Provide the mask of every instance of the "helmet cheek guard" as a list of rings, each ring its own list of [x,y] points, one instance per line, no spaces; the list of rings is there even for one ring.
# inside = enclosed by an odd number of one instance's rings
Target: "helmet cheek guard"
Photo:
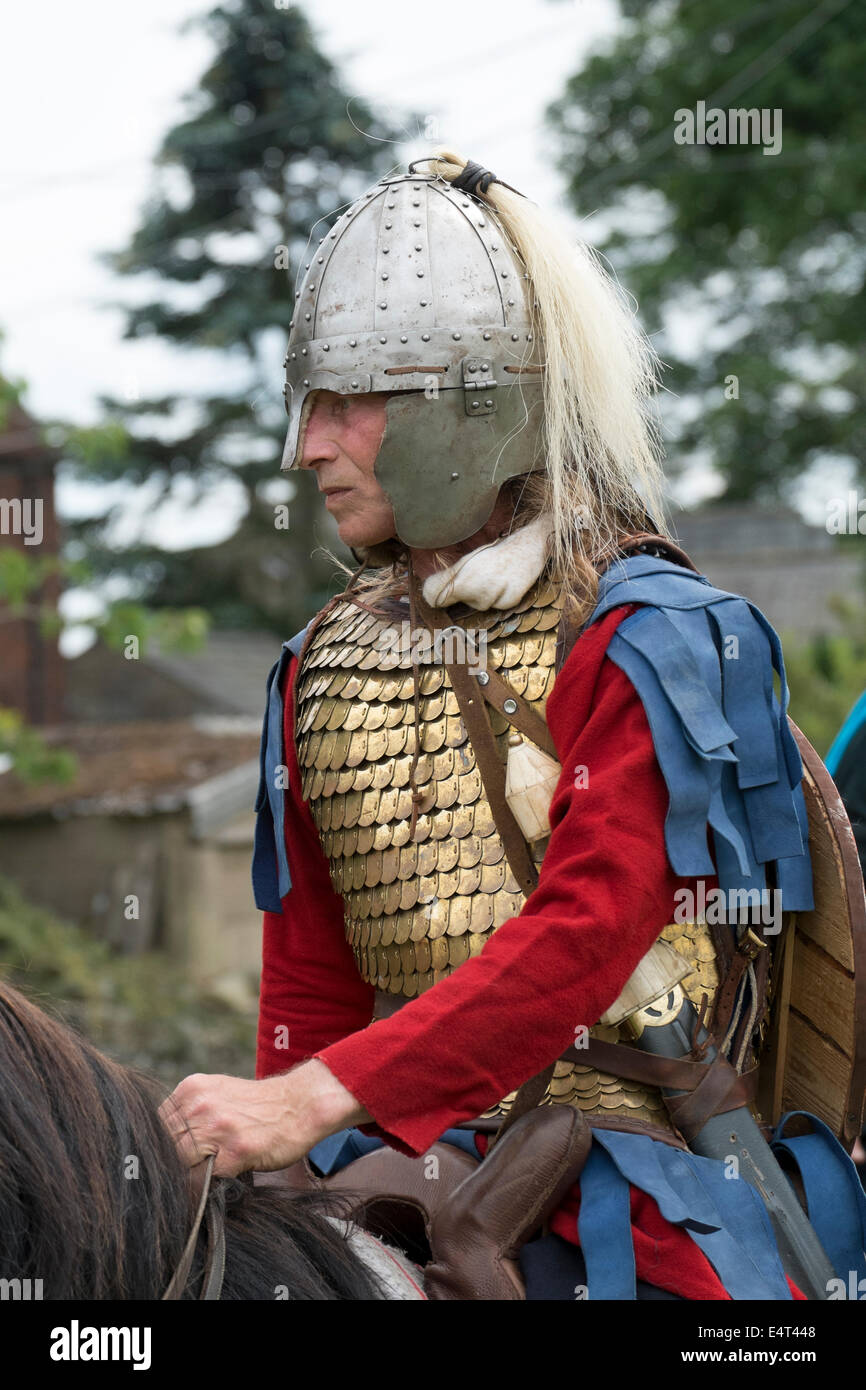
[[[434,175],[387,179],[369,191],[341,217],[312,258],[298,292],[286,357],[286,404],[290,421],[281,468],[299,467],[313,392],[323,390],[344,394],[389,393],[385,430],[375,464],[376,477],[393,505],[398,539],[415,548],[435,548],[465,540],[488,521],[503,483],[542,467],[542,367],[531,363],[533,334],[522,267],[489,207]]]
[[[375,465],[375,474],[393,506],[398,537],[410,547],[428,549],[455,544],[476,533],[489,519],[503,483],[541,467],[540,428],[543,410],[539,381],[523,391],[517,383],[507,386],[496,400],[496,411],[467,418],[466,409],[472,404],[460,390],[443,391],[433,400],[421,394],[395,395],[386,406],[386,427]]]

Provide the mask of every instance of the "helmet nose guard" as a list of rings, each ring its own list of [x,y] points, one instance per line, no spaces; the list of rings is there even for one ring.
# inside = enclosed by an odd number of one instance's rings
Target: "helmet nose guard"
[[[534,336],[523,267],[491,209],[437,176],[411,174],[381,181],[350,207],[316,248],[298,290],[285,362],[289,426],[281,468],[299,467],[312,392],[323,389],[347,395],[389,391],[386,428],[375,465],[376,476],[394,506],[397,534],[405,544],[426,548],[452,544],[471,536],[489,517],[503,482],[542,467],[542,367],[532,362]]]

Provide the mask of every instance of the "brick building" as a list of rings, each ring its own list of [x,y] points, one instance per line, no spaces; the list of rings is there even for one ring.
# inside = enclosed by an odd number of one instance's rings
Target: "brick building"
[[[40,427],[16,402],[7,403],[0,392],[0,567],[4,562],[3,552],[19,551],[35,564],[51,568],[58,558],[59,538],[54,499],[54,473],[59,453],[45,444]],[[55,568],[25,597],[21,613],[0,598],[0,707],[11,707],[21,712],[29,723],[36,725],[55,724],[62,716],[64,693],[64,663],[59,653],[56,636],[46,635],[40,628],[39,611],[42,606],[53,610],[60,595],[60,578]]]

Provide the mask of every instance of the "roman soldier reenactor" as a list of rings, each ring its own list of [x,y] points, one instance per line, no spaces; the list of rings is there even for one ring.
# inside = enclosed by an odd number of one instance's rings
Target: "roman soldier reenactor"
[[[429,1297],[767,1299],[835,1297],[833,1281],[864,1266],[863,1195],[846,1150],[860,1129],[864,1082],[860,1036],[864,904],[849,832],[822,764],[788,719],[784,666],[776,632],[748,601],[712,587],[671,540],[662,521],[660,464],[645,406],[655,379],[654,356],[618,291],[588,250],[577,251],[534,204],[482,167],[442,150],[368,190],[313,248],[299,283],[286,360],[289,428],[283,467],[312,473],[357,567],[345,587],[284,650],[269,679],[253,880],[265,927],[256,1081],[198,1076],[183,1081],[165,1114],[191,1163],[216,1151],[218,1172],[285,1170],[290,1183],[366,1192],[369,1223],[400,1208],[422,1215],[406,1246],[426,1264]]]

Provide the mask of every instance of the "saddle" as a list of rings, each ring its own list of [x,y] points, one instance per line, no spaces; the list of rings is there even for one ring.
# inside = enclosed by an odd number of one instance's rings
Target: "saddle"
[[[425,1291],[429,1300],[521,1300],[526,1296],[517,1260],[521,1246],[541,1230],[578,1178],[591,1146],[591,1130],[579,1110],[565,1106],[545,1106],[528,1112],[511,1125],[481,1164],[451,1145],[436,1142],[422,1158],[409,1158],[387,1147],[362,1156],[328,1178],[319,1177],[305,1159],[282,1171],[254,1174],[255,1183],[296,1191],[318,1190],[344,1194],[352,1200],[351,1218],[373,1235],[401,1246],[409,1257],[424,1266]]]

